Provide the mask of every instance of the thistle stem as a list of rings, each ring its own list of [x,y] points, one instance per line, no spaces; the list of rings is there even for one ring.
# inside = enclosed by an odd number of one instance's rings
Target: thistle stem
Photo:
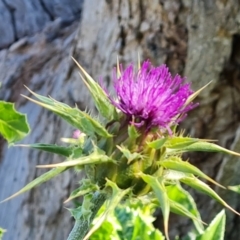
[[[98,211],[104,203],[107,197],[107,194],[105,193],[99,192],[95,192],[91,200],[92,204],[91,213],[90,219],[84,219],[84,217],[82,215],[79,220],[78,218],[75,222],[75,224],[69,235],[67,240],[80,240],[84,239],[84,238],[87,233],[94,218]]]

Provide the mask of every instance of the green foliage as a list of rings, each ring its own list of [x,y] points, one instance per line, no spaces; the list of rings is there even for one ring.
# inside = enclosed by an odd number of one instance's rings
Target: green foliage
[[[172,211],[178,214],[183,215],[187,214],[187,218],[188,217],[192,219],[198,233],[202,233],[204,228],[203,225],[202,221],[195,202],[193,198],[190,194],[189,192],[182,188],[180,184],[179,183],[174,185],[169,185],[167,188],[167,194],[170,200],[178,204],[174,210],[171,206]],[[184,214],[181,214],[181,209],[183,209],[184,207]],[[172,204],[169,205],[172,206]],[[180,210],[179,208],[180,205]]]
[[[226,219],[225,211],[223,209],[214,219],[208,227],[204,232],[204,233],[199,236],[197,236],[196,240],[224,240],[224,235]]]
[[[237,186],[230,186],[227,188],[235,192],[240,194],[240,185],[235,185]]]
[[[84,240],[87,240],[106,220],[109,214],[111,214],[120,203],[123,199],[130,191],[130,189],[122,190],[119,188],[118,187],[114,182],[107,180],[107,184],[105,185],[111,189],[111,193],[109,198],[107,200],[105,205],[106,207],[102,214],[101,214],[96,222],[85,237]]]
[[[144,205],[139,201],[134,204],[128,202],[116,207],[114,212],[108,215],[108,218],[104,222],[99,229],[96,230],[90,238],[90,240],[140,240],[144,239],[149,240],[163,240],[165,239],[162,234],[159,230],[154,228],[153,223],[154,219],[152,215],[155,208],[153,204],[146,204]],[[223,209],[213,220],[209,226],[205,229],[201,225],[201,231],[196,232],[195,230],[188,232],[186,236],[180,239],[185,240],[224,240],[224,235],[226,216]],[[174,198],[182,198],[181,203],[182,204],[191,208],[196,215],[199,215],[196,208],[195,204],[191,196],[191,201],[189,201],[189,197],[187,191],[185,196],[182,195],[182,190],[179,186],[174,189],[171,189]],[[98,217],[94,220],[93,225],[97,223],[100,215],[105,211],[106,206],[103,206],[99,212]],[[181,197],[174,195],[180,193]],[[177,236],[174,240],[180,240]]]
[[[76,198],[87,194],[95,191],[99,189],[97,185],[92,183],[89,179],[83,179],[81,182],[81,186],[73,191],[70,195],[68,199],[65,202],[65,203]]]
[[[5,231],[6,233],[6,230],[1,228],[0,226],[0,240],[2,240],[4,233]]]
[[[227,208],[235,213],[235,214],[240,215],[240,214],[228,205],[218,194],[205,183],[198,179],[199,178],[193,177],[188,177],[181,179],[181,183],[182,182],[195,189],[209,196],[214,199]]]
[[[152,205],[143,205],[139,202],[134,205],[129,203],[121,205],[116,207],[113,213],[109,215],[107,219],[101,226],[90,238],[90,240],[143,240],[141,239],[148,240],[165,240],[162,234],[159,230],[155,229],[152,223],[155,219],[152,217],[153,207]],[[96,218],[93,223],[93,225],[98,222],[98,218]],[[100,214],[104,211],[105,205],[101,210]]]
[[[119,118],[115,108],[110,102],[104,91],[95,81],[82,67],[73,57],[74,62],[76,63],[80,70],[83,74],[87,80],[85,80],[83,76],[80,74],[81,77],[84,82],[88,88],[92,96],[96,106],[100,114],[109,121],[116,120]]]
[[[160,165],[167,169],[169,169],[177,171],[184,173],[191,174],[201,177],[219,186],[225,188],[219,184],[215,181],[209,177],[196,167],[192,165],[188,162],[184,161],[181,160],[181,158],[175,157],[170,157],[170,158],[161,162],[160,161]]]
[[[0,101],[0,134],[7,140],[9,144],[12,144],[23,139],[30,131],[30,128],[25,114],[22,114],[16,111],[13,103],[3,102],[5,101]]]
[[[164,228],[165,234],[167,239],[169,239],[168,234],[168,223],[170,211],[170,204],[166,189],[164,185],[164,179],[162,178],[158,178],[143,174],[141,174],[141,176],[145,182],[149,184],[153,190],[159,202],[162,212],[164,220]]]
[[[81,111],[76,107],[72,108],[66,104],[57,101],[51,98],[48,98],[35,93],[28,89],[39,101],[30,98],[26,96],[24,96],[24,97],[37,104],[50,110],[59,116],[71,125],[76,128],[80,130],[84,133],[89,136],[93,136],[95,135],[108,138],[109,137],[111,137],[111,134],[107,131],[105,127],[100,124],[97,120],[93,119],[90,115],[85,112]]]
[[[176,133],[176,126],[171,126],[172,134],[161,129],[146,129],[145,125],[137,127],[129,123],[130,119],[121,112],[117,111],[105,92],[86,72],[82,67],[78,65],[85,79],[83,79],[91,94],[102,119],[94,118],[84,111],[74,108],[50,98],[44,97],[29,90],[37,99],[26,98],[37,104],[48,109],[82,132],[80,139],[64,139],[69,146],[61,146],[50,144],[30,144],[25,146],[57,154],[66,158],[62,163],[43,165],[37,167],[49,168],[53,169],[34,180],[8,199],[12,198],[45,182],[71,168],[84,170],[88,178],[80,182],[81,186],[72,192],[67,201],[83,196],[83,205],[71,211],[76,220],[84,220],[87,225],[82,230],[83,236],[92,220],[94,206],[92,199],[98,200],[95,193],[102,193],[98,196],[105,196],[100,201],[106,201],[105,207],[86,236],[80,239],[107,239],[125,240],[146,239],[163,239],[162,234],[153,228],[152,223],[153,219],[149,217],[151,211],[146,207],[153,204],[161,208],[164,222],[164,230],[166,238],[168,240],[168,223],[170,211],[192,219],[196,229],[196,235],[201,240],[205,240],[209,236],[215,236],[216,232],[221,232],[217,236],[222,239],[225,220],[223,214],[218,215],[211,225],[204,231],[203,223],[194,201],[190,194],[182,188],[180,184],[185,184],[209,196],[237,214],[219,195],[198,177],[225,188],[209,177],[196,167],[181,158],[182,153],[194,151],[219,152],[240,156],[239,154],[219,146],[206,140],[188,137],[183,137],[181,133]],[[0,118],[0,131],[10,144],[18,140],[26,135],[29,131],[25,116],[17,114],[12,105],[6,104]],[[143,202],[147,202],[148,205],[141,205],[142,212],[138,206],[132,209],[127,207],[123,208],[119,206],[122,201],[129,200],[129,204],[139,199]],[[197,95],[199,90],[187,100],[186,104]],[[238,191],[237,187],[232,187],[232,190]],[[11,110],[12,114],[5,113]],[[21,123],[25,121],[25,125]]]
[[[24,145],[19,145],[17,146],[27,147],[44,151],[48,152],[53,153],[67,157],[69,157],[71,156],[73,152],[73,148],[71,147],[66,147],[60,146],[53,144],[47,144],[38,143],[34,144]]]
[[[1,202],[4,202],[13,198],[25,192],[30,190],[35,187],[42,184],[43,183],[48,181],[58,175],[68,169],[66,168],[68,167],[60,167],[58,168],[54,168],[38,177],[28,184],[23,188],[16,193],[9,197],[3,201]]]
[[[170,147],[168,150],[169,153],[174,153],[174,154],[178,153],[191,152],[195,151],[204,152],[219,152],[227,154],[231,154],[233,155],[240,156],[240,154],[224,148],[213,143],[212,143],[199,139],[199,141],[194,142],[185,146],[179,147],[181,148]]]

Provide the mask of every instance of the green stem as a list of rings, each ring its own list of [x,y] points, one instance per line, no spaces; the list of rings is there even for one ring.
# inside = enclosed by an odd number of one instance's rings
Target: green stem
[[[84,217],[82,215],[77,221],[76,219],[75,224],[72,230],[69,235],[67,240],[83,240],[88,231],[90,227],[90,225],[98,211],[101,207],[105,201],[107,197],[107,194],[105,193],[99,192],[95,192],[91,200],[92,205],[91,210],[91,214],[90,219],[84,219]]]

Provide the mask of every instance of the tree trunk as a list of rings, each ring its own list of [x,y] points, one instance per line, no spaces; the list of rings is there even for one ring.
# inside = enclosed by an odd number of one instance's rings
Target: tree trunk
[[[192,87],[195,91],[212,80],[211,84],[198,99],[200,106],[192,112],[182,125],[192,137],[219,139],[219,145],[240,151],[239,103],[240,99],[240,71],[240,4],[238,0],[211,0],[193,1],[121,0],[117,1],[107,0],[88,0],[81,6],[80,1],[51,1],[52,5],[43,0],[31,5],[28,1],[17,1],[13,4],[5,0],[0,5],[0,9],[4,9],[2,18],[9,22],[9,27],[0,23],[0,32],[6,32],[0,42],[0,74],[3,87],[0,91],[0,98],[16,102],[18,110],[27,113],[32,129],[31,135],[22,142],[27,143],[41,142],[54,143],[62,137],[70,136],[72,130],[55,116],[20,97],[20,93],[30,95],[24,88],[23,83],[39,94],[48,95],[73,106],[76,102],[80,108],[93,108],[91,100],[79,78],[75,66],[70,59],[70,55],[74,56],[97,81],[101,76],[111,89],[111,69],[115,66],[117,54],[121,63],[137,62],[138,52],[142,59],[150,59],[154,65],[166,63],[173,73],[185,75],[192,83]],[[61,176],[0,206],[0,225],[8,230],[4,240],[17,239],[65,239],[72,225],[68,211],[64,208],[62,203],[80,177],[70,171]],[[1,185],[0,200],[15,192],[42,172],[34,167],[38,164],[61,161],[57,157],[40,152],[21,148],[8,148],[3,141],[1,147],[0,178]],[[191,161],[198,165],[203,171],[227,186],[240,183],[238,176],[240,165],[239,159],[219,154],[201,154],[191,154]],[[216,213],[221,209],[220,205],[194,192],[203,216],[203,220],[209,222]],[[183,235],[192,227],[190,221],[171,215],[171,235]],[[228,217],[226,239],[237,239],[240,233],[236,225],[240,223],[239,217],[227,211]],[[232,207],[238,210],[240,206],[237,200],[239,196],[228,191],[217,190]],[[78,18],[81,7],[82,17],[79,25],[73,20]],[[20,2],[24,2],[26,7],[22,9]]]

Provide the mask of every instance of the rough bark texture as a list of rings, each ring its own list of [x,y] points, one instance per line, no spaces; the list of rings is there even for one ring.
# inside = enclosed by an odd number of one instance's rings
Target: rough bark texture
[[[79,78],[75,67],[69,58],[71,54],[96,78],[103,77],[109,85],[111,78],[111,69],[115,64],[117,54],[122,63],[137,62],[138,51],[142,59],[148,58],[156,65],[167,62],[172,72],[186,75],[193,82],[192,89],[197,89],[209,82],[213,81],[198,99],[200,106],[190,114],[183,125],[191,135],[197,137],[219,139],[219,144],[240,152],[240,129],[239,125],[240,79],[240,4],[238,0],[184,0],[180,1],[174,0],[159,1],[155,0],[121,0],[117,1],[107,0],[88,0],[84,2],[79,30],[77,32],[78,25],[72,20],[79,16],[81,5],[78,1],[46,1],[14,1],[14,4],[7,0],[0,2],[1,16],[8,24],[0,24],[0,32],[5,36],[0,39],[0,78],[3,83],[0,98],[16,102],[19,110],[27,113],[33,130],[31,136],[23,142],[57,142],[60,137],[70,135],[72,130],[56,117],[46,111],[19,97],[20,93],[28,94],[21,85],[25,84],[38,93],[51,96],[72,105],[76,102],[80,108],[88,107],[92,108],[91,100]],[[60,177],[0,206],[0,225],[7,228],[6,240],[17,239],[66,239],[68,233],[72,224],[68,211],[63,208],[62,202],[77,180],[72,173],[66,173]],[[0,173],[1,190],[0,199],[7,197],[41,173],[35,169],[35,165],[60,161],[56,157],[27,149],[9,148],[2,142],[1,148]],[[225,185],[240,184],[238,174],[240,167],[240,161],[234,157],[212,154],[194,154],[190,157],[202,170]],[[220,205],[201,195],[196,194],[204,221],[208,221],[221,209]],[[236,226],[240,224],[239,217],[227,211],[228,219],[226,239],[238,239],[240,229]],[[183,235],[189,228],[189,222],[172,215],[171,222],[171,235]],[[237,210],[240,210],[239,196],[228,191],[219,191],[222,197]]]
[[[11,15],[10,20],[1,21],[0,26],[1,39],[0,44],[0,80],[2,84],[0,91],[0,99],[15,102],[18,110],[27,114],[32,130],[31,135],[22,142],[27,143],[40,142],[57,143],[61,137],[71,136],[73,130],[57,117],[23,98],[20,94],[30,95],[22,85],[27,85],[30,89],[44,95],[48,95],[72,105],[78,103],[80,107],[84,105],[80,101],[81,83],[78,79],[72,83],[68,76],[68,72],[71,61],[71,51],[79,24],[79,19],[81,7],[81,1],[13,1],[0,1],[4,5],[0,14]],[[0,226],[7,229],[4,239],[8,240],[43,239],[67,239],[73,223],[68,210],[64,208],[63,202],[77,182],[74,172],[66,172],[60,177],[12,200],[0,205]],[[38,164],[54,162],[62,160],[53,155],[27,149],[14,147],[8,149],[5,143],[1,138],[0,157],[0,197],[1,201],[44,172],[34,167]],[[14,39],[9,35],[13,29]]]

